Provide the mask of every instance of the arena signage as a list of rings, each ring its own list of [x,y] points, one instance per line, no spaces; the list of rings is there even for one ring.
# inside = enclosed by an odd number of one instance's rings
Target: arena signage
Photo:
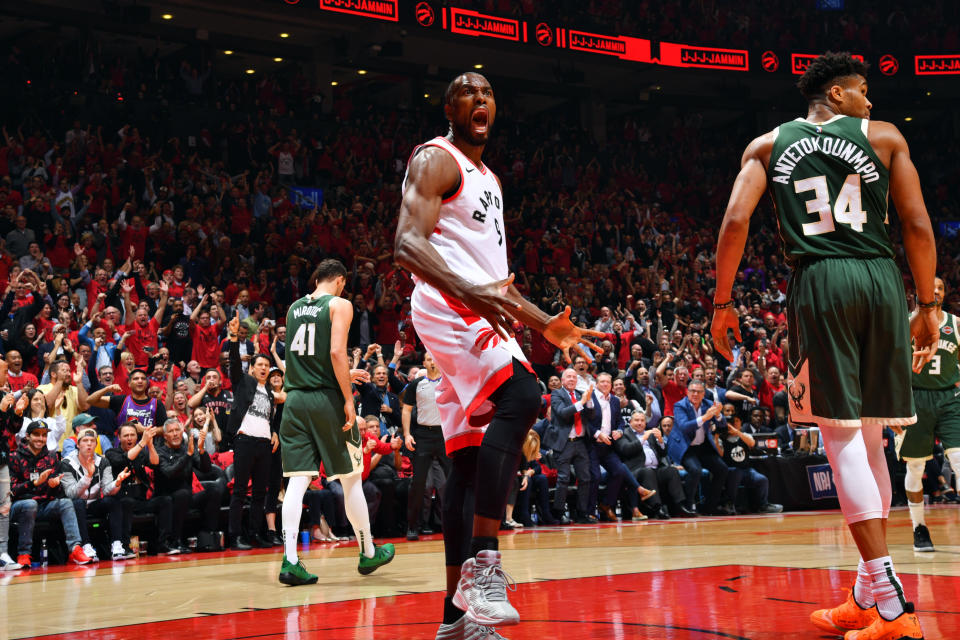
[[[953,75],[960,74],[960,55],[954,54],[950,55],[924,55],[915,57],[915,71],[917,75]]]
[[[457,34],[475,36],[496,38],[516,41],[520,41],[520,21],[479,13],[474,11],[455,8],[450,8],[450,31]],[[524,22],[524,35],[526,31]]]
[[[402,0],[379,0],[318,0],[319,9],[368,18],[397,22],[474,38],[489,38],[545,48],[553,48],[618,58],[625,61],[682,68],[693,68],[748,72],[751,68],[768,73],[789,72],[795,75],[801,75],[818,54],[767,50],[754,52],[744,49],[708,47],[687,43],[658,42],[633,36],[603,34],[549,23],[535,16],[529,16],[529,20],[495,15],[448,6],[438,0]],[[960,75],[960,54],[914,55],[914,75]],[[871,62],[885,76],[896,76],[901,71],[898,59],[909,59],[904,52],[876,52]],[[299,0],[283,0],[290,5],[307,5]],[[868,61],[864,55],[855,53],[854,58]]]
[[[319,0],[319,8],[324,10],[345,13],[364,17],[397,22],[399,18],[399,0]]]

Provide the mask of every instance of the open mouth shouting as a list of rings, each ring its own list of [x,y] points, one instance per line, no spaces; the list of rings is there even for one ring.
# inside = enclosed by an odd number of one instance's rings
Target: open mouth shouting
[[[471,128],[474,135],[484,137],[488,134],[489,128],[489,112],[486,106],[481,106],[474,110],[471,117]]]

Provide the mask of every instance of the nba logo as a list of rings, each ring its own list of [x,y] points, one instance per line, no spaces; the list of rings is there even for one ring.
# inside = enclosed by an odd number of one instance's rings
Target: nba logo
[[[816,132],[819,134],[822,133],[822,128],[821,126],[817,126],[816,128]]]

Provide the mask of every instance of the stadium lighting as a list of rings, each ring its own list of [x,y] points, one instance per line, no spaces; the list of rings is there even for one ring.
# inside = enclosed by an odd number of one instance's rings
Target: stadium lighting
[[[483,68],[483,64],[475,64],[474,67],[475,69],[479,69],[478,70]]]
[[[283,58],[281,57],[276,57],[272,59],[274,60],[273,61],[278,63],[283,61]]]
[[[367,71],[363,69],[361,69],[356,72],[360,75],[366,75],[367,73]]]
[[[169,20],[173,19],[174,16],[173,15],[169,13],[166,13],[161,16],[163,20]]]
[[[253,74],[255,73],[255,69],[251,68],[247,68],[245,72],[248,74]]]
[[[289,38],[290,36],[290,34],[285,32],[284,33],[280,33],[279,36],[281,38]]]
[[[430,95],[429,93],[425,93],[423,97],[426,99],[427,99],[431,96]]]
[[[914,119],[910,116],[908,116],[904,118],[904,121],[909,122],[910,122]]]
[[[234,53],[233,50],[224,50],[223,53],[228,56],[233,54]]]
[[[339,82],[337,81],[331,81],[331,86],[338,86],[339,84]]]

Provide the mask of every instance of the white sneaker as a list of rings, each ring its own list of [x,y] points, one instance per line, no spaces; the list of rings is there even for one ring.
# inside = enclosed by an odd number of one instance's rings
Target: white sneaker
[[[507,589],[516,590],[516,582],[502,570],[501,555],[498,551],[483,550],[474,558],[470,558],[462,565],[461,578],[453,598],[454,605],[464,611],[469,621],[482,626],[504,626],[519,624],[519,614],[509,602],[507,596]]]
[[[464,640],[464,635],[465,617],[462,617],[454,623],[450,624],[442,624],[439,626],[435,640]]]
[[[470,621],[465,616],[460,618],[457,622],[450,624],[441,624],[437,631],[436,640],[507,640],[492,627],[478,625]]]
[[[96,552],[95,548],[89,543],[83,545],[83,550],[85,554],[89,557],[91,562],[100,562]]]
[[[0,556],[0,571],[15,571],[21,569],[23,565],[21,565],[16,562],[6,553],[2,553]]]
[[[125,548],[120,540],[113,540],[111,547],[112,561],[127,560],[137,556],[133,553]]]
[[[507,640],[493,627],[480,625],[467,621],[464,627],[464,640]]]
[[[518,522],[513,519],[510,519],[505,521],[506,525],[513,529],[521,529],[525,526],[524,525]]]

